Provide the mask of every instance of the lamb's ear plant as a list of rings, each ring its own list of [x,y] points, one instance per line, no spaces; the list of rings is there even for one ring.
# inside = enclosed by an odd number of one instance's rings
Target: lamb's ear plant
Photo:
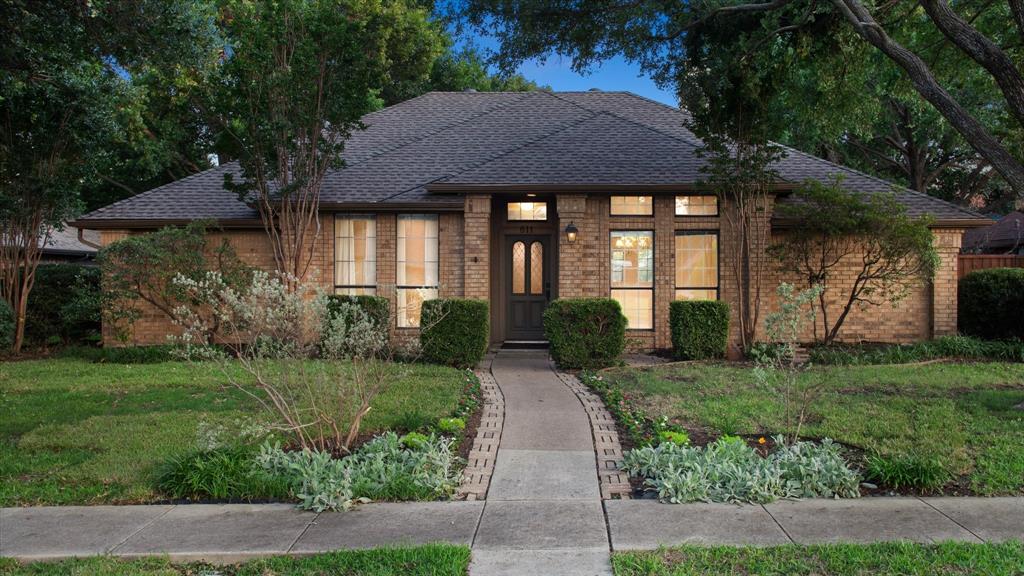
[[[801,376],[811,366],[800,358],[799,351],[800,340],[808,322],[815,323],[815,303],[822,291],[821,286],[816,285],[797,293],[791,284],[783,283],[778,288],[779,310],[768,315],[765,320],[766,336],[775,353],[759,355],[753,374],[759,385],[779,401],[786,433],[783,440],[792,445],[798,441],[811,406],[820,393],[818,388]]]

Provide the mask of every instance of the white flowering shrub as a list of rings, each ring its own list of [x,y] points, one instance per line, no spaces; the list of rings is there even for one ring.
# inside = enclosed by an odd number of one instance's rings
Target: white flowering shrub
[[[361,310],[328,317],[327,297],[314,286],[284,275],[254,271],[250,282],[237,286],[225,282],[219,273],[210,272],[198,279],[179,276],[176,280],[192,304],[178,308],[175,321],[184,328],[179,340],[189,358],[219,362],[228,381],[261,404],[274,419],[269,427],[303,449],[346,453],[358,435],[363,420],[377,396],[402,374],[388,365],[385,345],[369,326],[367,317]]]
[[[721,439],[705,447],[692,447],[666,442],[657,446],[634,449],[625,455],[624,464],[629,474],[646,478],[646,485],[657,491],[660,499],[670,503],[703,502],[765,503],[781,498],[832,497],[858,498],[860,477],[854,470],[850,469],[834,443],[827,439],[820,443],[798,442],[787,446],[781,438],[776,438],[778,448],[764,458],[739,439]]]
[[[375,321],[362,306],[352,302],[342,302],[336,304],[326,318],[320,348],[321,357],[329,359],[370,359],[380,357],[388,345],[387,326]]]
[[[286,452],[277,445],[265,445],[256,460],[265,472],[288,483],[294,495],[299,499],[301,508],[314,511],[335,510],[346,510],[356,503],[374,500],[428,500],[450,495],[457,488],[459,477],[458,467],[459,459],[452,450],[454,442],[451,438],[432,435],[406,444],[394,432],[387,432],[373,439],[351,455],[341,459],[332,458],[329,453],[310,450]]]

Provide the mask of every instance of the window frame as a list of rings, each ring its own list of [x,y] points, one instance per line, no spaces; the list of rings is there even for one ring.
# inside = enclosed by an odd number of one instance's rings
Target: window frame
[[[398,309],[399,294],[404,290],[435,290],[435,298],[440,296],[440,260],[441,256],[440,239],[440,221],[439,214],[433,213],[403,213],[396,216],[395,233],[395,297],[394,304],[396,309],[395,318],[396,329],[403,329],[419,330],[421,325],[409,326],[402,325],[403,316]],[[437,259],[434,263],[436,267],[434,275],[438,284],[432,285],[398,284],[399,268],[409,261],[400,260],[398,256],[399,243],[403,240],[399,233],[399,223],[403,218],[408,220],[413,219],[419,219],[436,222]],[[426,270],[426,260],[424,260],[424,269]]]
[[[609,216],[614,217],[653,218],[655,215],[655,196],[652,194],[614,194],[609,196]],[[622,198],[649,198],[650,212],[649,214],[639,214],[617,213],[614,210],[613,198],[617,197]]]
[[[676,230],[673,236],[673,284],[672,301],[678,301],[677,292],[681,290],[703,290],[707,291],[712,290],[712,288],[705,286],[679,286],[676,282],[676,274],[678,271],[678,264],[679,260],[677,247],[675,243],[675,239],[680,236],[715,236],[716,276],[716,286],[713,288],[716,301],[721,300],[721,235],[719,230],[709,229],[702,229],[700,230]]]
[[[370,295],[377,295],[378,286],[377,279],[377,268],[378,260],[377,256],[378,224],[377,214],[343,213],[334,213],[334,282],[333,286],[335,294],[342,294],[338,290],[371,291]],[[373,284],[338,284],[338,266],[341,261],[338,257],[339,249],[338,222],[341,220],[368,220],[373,222]],[[355,235],[351,240],[355,241]]]
[[[550,221],[549,202],[546,200],[510,200],[505,203],[505,214],[507,222],[526,222],[541,223]],[[545,217],[542,219],[538,219],[510,218],[509,213],[510,207],[515,204],[524,204],[522,203],[544,204],[545,208]]]
[[[684,193],[678,193],[673,196],[673,213],[676,218],[705,218],[718,217],[720,216],[721,202],[717,195],[712,194]],[[715,212],[712,214],[679,214],[676,209],[676,202],[679,197],[711,197],[715,199]]]
[[[616,299],[611,295],[616,291],[647,291],[651,294],[650,327],[644,328],[634,328],[627,325],[627,331],[652,332],[656,330],[657,324],[655,293],[657,281],[656,260],[656,248],[657,242],[655,229],[633,229],[611,228],[608,235],[609,259],[609,298]],[[611,246],[613,235],[617,233],[649,233],[652,242],[651,251],[651,279],[649,287],[634,286],[630,287],[617,287],[613,285],[612,277],[614,270],[611,257],[614,250]]]

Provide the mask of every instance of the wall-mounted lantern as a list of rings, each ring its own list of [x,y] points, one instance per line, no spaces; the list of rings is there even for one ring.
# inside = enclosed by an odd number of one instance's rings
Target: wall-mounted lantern
[[[576,242],[578,235],[578,228],[571,221],[565,228],[566,239],[569,244],[573,244]]]

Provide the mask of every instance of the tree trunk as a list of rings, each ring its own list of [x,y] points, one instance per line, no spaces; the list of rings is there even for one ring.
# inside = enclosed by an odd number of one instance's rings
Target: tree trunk
[[[999,172],[1019,197],[1024,195],[1024,165],[1004,148],[1001,143],[989,133],[987,129],[950,95],[937,81],[925,62],[914,53],[892,40],[858,0],[831,0],[837,8],[863,38],[882,52],[905,71],[918,93],[936,108],[979,154],[989,161],[995,170]]]
[[[1002,91],[1011,113],[1020,123],[1024,126],[1024,78],[1006,53],[997,45],[957,15],[944,0],[923,0],[922,5],[931,19],[945,36],[971,58],[988,71]]]

